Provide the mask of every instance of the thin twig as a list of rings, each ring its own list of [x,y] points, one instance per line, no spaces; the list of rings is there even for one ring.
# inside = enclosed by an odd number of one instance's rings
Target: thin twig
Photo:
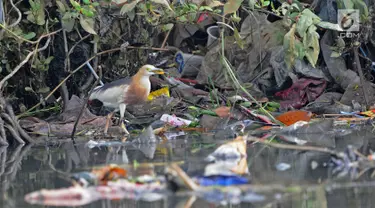
[[[14,0],[10,0],[10,1],[12,8],[14,8],[16,11],[18,15],[18,18],[17,19],[13,24],[9,25],[9,28],[13,27],[19,24],[20,20],[21,22],[22,15],[21,11],[16,7],[13,1]]]
[[[337,152],[334,151],[327,148],[324,148],[312,146],[306,146],[292,145],[288,144],[272,143],[268,142],[261,139],[256,138],[252,137],[247,137],[246,140],[252,142],[257,142],[273,147],[283,149],[289,149],[305,151],[316,151],[330,154],[335,155],[337,155]]]
[[[96,80],[89,92],[87,96],[84,100],[84,102],[81,109],[79,114],[74,124],[74,126],[72,132],[71,137],[74,143],[74,138],[77,126],[82,115],[85,109],[89,98],[94,89],[98,84],[101,79],[102,75],[102,69],[101,67],[97,67],[99,68],[99,79]]]
[[[65,62],[66,62],[70,59],[68,59],[69,57],[73,52],[75,48],[76,47],[83,41],[92,35],[90,34],[88,35],[87,35],[82,38],[73,45],[66,55]],[[70,67],[66,70],[69,72],[70,72]],[[68,65],[68,63],[64,63],[67,65]]]
[[[94,77],[91,72],[88,76],[88,78],[87,78],[85,83],[79,88],[79,91],[82,92],[84,91],[90,86],[94,79]]]
[[[2,89],[5,82],[15,75],[19,70],[22,66],[26,64],[34,53],[35,52],[39,52],[44,50],[47,49],[48,46],[50,42],[51,38],[50,36],[55,34],[62,30],[58,30],[58,31],[53,32],[46,35],[41,36],[38,40],[38,42],[45,37],[49,36],[44,46],[29,53],[23,61],[12,70],[12,72],[5,77],[0,81],[0,91],[4,90]]]
[[[63,34],[64,46],[65,55],[66,57],[64,61],[64,72],[70,71],[70,61],[68,53],[69,51],[66,33],[66,31],[64,28],[62,31]],[[60,91],[63,102],[63,111],[64,111],[68,108],[69,94],[68,89],[66,85],[66,83],[65,83],[60,87]]]
[[[164,48],[169,37],[172,30],[172,28],[169,30],[168,31],[162,43],[161,48]]]
[[[354,53],[356,65],[357,70],[359,74],[361,83],[364,96],[366,104],[366,109],[369,105],[369,99],[367,93],[365,84],[366,80],[364,78],[363,72],[361,66],[359,58],[359,51],[358,53],[359,47],[355,47],[354,49]]]

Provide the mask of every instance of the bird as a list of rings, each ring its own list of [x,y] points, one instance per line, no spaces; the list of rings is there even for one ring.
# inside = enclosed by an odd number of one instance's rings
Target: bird
[[[150,76],[160,74],[165,74],[164,70],[156,67],[148,64],[141,67],[136,74],[131,77],[127,77],[96,87],[90,95],[88,101],[91,102],[94,100],[98,100],[102,102],[104,106],[115,110],[108,114],[104,131],[106,135],[109,127],[109,122],[112,117],[116,112],[120,111],[120,125],[124,132],[124,133],[129,134],[124,123],[124,117],[125,111],[127,106],[141,103],[147,100],[151,90]]]

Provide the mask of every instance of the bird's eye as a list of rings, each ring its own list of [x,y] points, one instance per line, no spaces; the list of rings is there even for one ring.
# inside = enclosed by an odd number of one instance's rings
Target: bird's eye
[[[150,68],[146,68],[147,72],[148,71],[152,70]]]

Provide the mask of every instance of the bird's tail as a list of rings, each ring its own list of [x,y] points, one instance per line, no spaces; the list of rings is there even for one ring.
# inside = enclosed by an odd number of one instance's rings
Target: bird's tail
[[[98,97],[99,89],[103,86],[99,86],[95,88],[94,89],[90,95],[89,99],[87,100],[91,101],[94,100],[98,98],[97,95]]]

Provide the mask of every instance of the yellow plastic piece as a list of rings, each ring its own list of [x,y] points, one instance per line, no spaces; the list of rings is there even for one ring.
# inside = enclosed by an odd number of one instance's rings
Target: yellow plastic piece
[[[372,118],[375,117],[375,111],[373,110],[371,110],[369,111],[362,112],[359,114],[364,115],[365,115]]]
[[[162,95],[169,97],[170,97],[169,87],[166,87],[162,88],[158,90],[154,91],[149,94],[148,99],[150,101],[156,98],[157,97],[164,96]]]

